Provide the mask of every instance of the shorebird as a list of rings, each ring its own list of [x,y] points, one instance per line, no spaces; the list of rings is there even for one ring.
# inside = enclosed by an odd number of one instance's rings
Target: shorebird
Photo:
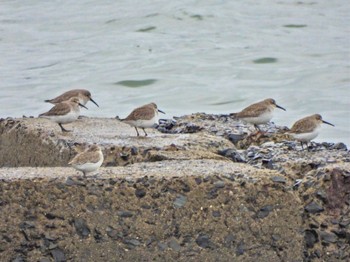
[[[323,120],[321,115],[319,114],[313,114],[315,115],[308,116],[299,120],[293,124],[292,128],[286,133],[290,135],[293,137],[293,138],[301,142],[302,149],[303,147],[303,143],[305,142],[307,147],[309,141],[310,141],[318,136],[321,126],[322,122],[323,123],[333,126],[335,125]]]
[[[44,101],[50,103],[55,104],[68,100],[73,97],[78,97],[81,104],[85,105],[88,101],[92,101],[95,105],[99,107],[97,103],[92,99],[91,94],[88,90],[82,89],[75,89],[66,92],[55,98],[54,99],[46,100]]]
[[[83,176],[86,177],[87,173],[95,171],[102,165],[104,158],[101,148],[97,145],[94,144],[89,146],[86,150],[76,155],[68,164],[72,166],[76,169],[83,172]]]
[[[153,127],[157,124],[159,120],[158,116],[158,112],[165,114],[164,112],[158,109],[156,104],[154,103],[149,103],[151,104],[144,105],[133,110],[125,119],[121,119],[121,121],[130,125],[134,127],[137,133],[137,137],[139,134],[137,127],[142,128],[142,129],[145,134],[146,137],[147,135],[145,128],[149,128]]]
[[[83,107],[87,109],[84,105],[79,102],[79,98],[77,97],[73,97],[68,100],[69,101],[64,101],[60,103],[57,104],[47,112],[39,115],[39,117],[49,119],[57,123],[60,127],[63,133],[64,132],[70,132],[70,130],[67,130],[61,125],[73,122],[78,118],[80,113],[80,109],[79,106]]]
[[[245,108],[241,111],[237,113],[231,113],[230,115],[237,118],[242,120],[243,121],[254,125],[255,128],[259,131],[261,131],[258,125],[267,123],[271,120],[273,116],[273,112],[276,107],[286,111],[286,109],[276,104],[275,100],[271,98],[269,98],[262,101],[253,104]]]

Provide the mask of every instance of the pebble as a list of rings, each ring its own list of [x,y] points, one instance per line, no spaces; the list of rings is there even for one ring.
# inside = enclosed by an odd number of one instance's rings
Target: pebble
[[[74,224],[77,234],[82,238],[87,238],[90,233],[90,230],[86,223],[85,219],[81,218],[77,218],[75,219],[74,220]]]
[[[272,210],[273,210],[273,206],[272,205],[268,205],[263,207],[258,211],[257,217],[261,219],[267,217]]]
[[[168,242],[168,246],[175,251],[179,251],[181,250],[181,246],[180,246],[175,238],[173,238]]]
[[[348,226],[349,224],[350,226],[350,218],[348,219],[343,219],[339,224],[340,227],[344,228]]]
[[[320,237],[323,243],[329,244],[330,243],[336,243],[338,239],[338,238],[334,233],[322,231],[320,233]]]
[[[214,184],[215,187],[218,188],[224,188],[225,186],[225,182],[220,180],[218,182],[217,180]]]
[[[195,241],[197,244],[199,246],[203,248],[210,248],[211,246],[211,242],[209,236],[205,234],[200,234]]]
[[[125,218],[128,218],[133,216],[133,213],[130,211],[119,211],[117,212],[118,216]]]
[[[141,245],[141,242],[139,240],[135,239],[124,239],[124,240],[123,242],[128,245],[135,246],[135,247]]]
[[[230,248],[231,248],[236,239],[235,235],[231,233],[227,235],[224,239],[224,243],[225,247]]]
[[[159,250],[163,251],[167,249],[168,248],[167,244],[163,242],[159,242],[158,245]]]
[[[273,161],[270,159],[262,159],[262,166],[269,169],[273,169],[274,168],[273,165]]]
[[[244,135],[242,134],[230,134],[228,137],[228,138],[232,143],[236,144],[236,143],[244,138]]]
[[[221,215],[220,211],[212,211],[212,216],[215,217],[221,217]]]
[[[315,202],[314,201],[305,206],[305,210],[309,213],[313,214],[315,213],[319,213],[325,210],[324,209],[324,208]]]
[[[51,255],[53,258],[55,262],[65,262],[66,260],[65,254],[64,253],[62,249],[58,248],[51,250]]]
[[[236,249],[236,255],[239,256],[244,254],[245,252],[245,245],[243,241],[241,241],[238,245]]]
[[[346,152],[347,148],[347,147],[344,143],[340,142],[341,143],[336,143],[333,147],[334,149],[341,150],[345,150]]]
[[[142,198],[146,195],[146,191],[145,190],[141,188],[137,188],[135,191],[135,193],[136,197],[141,198]]]
[[[316,243],[320,240],[318,240],[318,235],[316,231],[312,229],[310,230],[306,230],[304,236],[305,243],[307,248],[313,248],[315,244]]]
[[[287,181],[284,177],[278,176],[274,176],[270,179],[274,182],[279,183],[286,183]]]
[[[319,190],[316,192],[316,196],[325,203],[329,202],[328,201],[327,195],[323,190]]]
[[[177,196],[173,203],[174,207],[177,208],[182,208],[185,204],[187,201],[187,197],[182,195],[178,195],[180,196]]]

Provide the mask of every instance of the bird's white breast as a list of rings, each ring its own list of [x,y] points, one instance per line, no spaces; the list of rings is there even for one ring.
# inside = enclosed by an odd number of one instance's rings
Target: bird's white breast
[[[95,163],[91,162],[87,162],[82,164],[77,164],[71,165],[78,170],[86,172],[92,172],[98,169],[102,164],[104,159],[103,156],[102,152],[99,152],[100,156],[100,160],[99,161]]]
[[[320,129],[320,127],[316,127],[312,132],[304,133],[297,133],[299,134],[294,133],[290,133],[294,138],[295,139],[302,142],[308,142],[317,137],[319,133]]]
[[[265,124],[271,120],[273,116],[273,111],[271,110],[266,110],[264,113],[259,116],[255,117],[252,117],[240,118],[244,121],[249,123],[258,125],[261,124]]]
[[[126,121],[124,122],[127,123],[132,126],[136,127],[145,128],[150,128],[154,127],[155,124],[158,124],[159,119],[158,116],[158,112],[156,112],[154,117],[148,120],[141,120],[143,119],[136,120],[130,121],[132,120]]]
[[[47,118],[57,123],[64,124],[73,122],[78,118],[80,113],[79,110],[71,110],[65,115],[59,115],[53,116],[55,115],[49,116],[44,116],[42,117]]]

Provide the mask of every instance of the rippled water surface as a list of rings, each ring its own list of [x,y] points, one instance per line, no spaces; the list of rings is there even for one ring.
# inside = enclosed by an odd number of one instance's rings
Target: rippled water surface
[[[42,102],[72,88],[85,88],[91,91],[100,108],[88,103],[89,110],[82,113],[89,116],[113,117],[117,115],[124,117],[135,107],[153,101],[170,117],[194,112],[223,113],[235,112],[252,103],[268,97],[273,98],[288,111],[275,110],[274,123],[289,126],[299,118],[315,113],[320,113],[324,119],[334,124],[335,128],[325,125],[316,141],[343,142],[350,146],[350,2],[342,0],[298,1],[278,0],[254,1],[250,0],[202,1],[135,1],[131,0],[105,1],[45,1],[41,0],[16,1],[1,1],[0,16],[0,79],[0,117],[30,115],[37,115],[48,110],[52,106]]]

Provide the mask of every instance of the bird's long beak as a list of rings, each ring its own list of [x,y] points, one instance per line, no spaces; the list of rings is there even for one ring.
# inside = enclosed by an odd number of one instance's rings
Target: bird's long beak
[[[90,97],[90,101],[91,101],[98,107],[100,106],[91,98]]]
[[[334,127],[334,125],[326,121],[322,120],[323,123],[330,125]]]
[[[158,112],[165,114],[165,112],[163,112],[163,111],[158,109]]]
[[[285,111],[286,111],[286,109],[276,104],[276,107],[281,109]]]
[[[80,103],[78,103],[79,105],[80,106],[86,108],[84,109],[89,109],[87,107]]]

